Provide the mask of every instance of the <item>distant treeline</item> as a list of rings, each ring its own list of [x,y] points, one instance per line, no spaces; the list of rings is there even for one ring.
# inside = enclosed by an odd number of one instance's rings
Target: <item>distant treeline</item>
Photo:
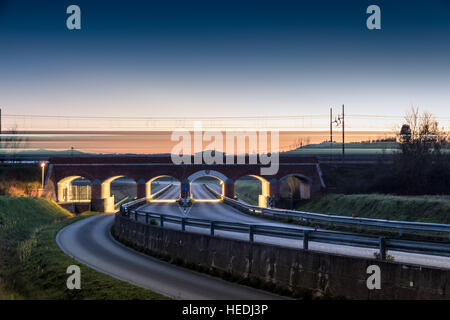
[[[360,142],[362,143],[395,143],[397,141],[396,137],[387,137],[389,138],[379,139],[373,139]]]

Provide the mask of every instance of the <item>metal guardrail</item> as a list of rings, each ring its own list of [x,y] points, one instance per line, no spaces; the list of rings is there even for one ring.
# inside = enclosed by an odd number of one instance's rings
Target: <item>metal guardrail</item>
[[[119,206],[131,197],[127,196],[125,196],[125,197],[113,205],[116,207]]]
[[[124,204],[120,206],[120,212],[124,214],[128,214],[130,210],[134,209],[142,205],[146,202],[151,199],[157,198],[163,194],[173,186],[173,184],[172,183],[164,187],[155,193],[151,195],[150,199],[146,197],[137,199]]]
[[[450,239],[450,225],[448,224],[429,223],[421,222],[401,221],[377,219],[330,215],[292,210],[279,209],[258,207],[243,203],[227,197],[223,196],[208,185],[203,186],[214,195],[222,199],[226,203],[237,208],[248,212],[248,213],[264,215],[274,217],[294,217],[304,221],[305,222],[315,221],[326,222],[330,224],[347,224],[356,225],[360,227],[365,226],[394,229],[402,235],[403,230],[409,230],[435,232],[443,232],[449,234],[449,241]]]
[[[296,240],[302,241],[303,249],[308,250],[310,241],[315,242],[350,246],[377,249],[379,250],[379,259],[386,260],[388,250],[450,257],[450,243],[426,242],[407,240],[390,239],[383,237],[365,236],[346,233],[327,231],[318,231],[314,230],[262,225],[257,225],[200,219],[177,216],[144,211],[140,210],[131,210],[123,216],[149,224],[153,218],[160,227],[165,227],[165,224],[170,223],[180,225],[180,230],[185,232],[187,226],[209,229],[210,236],[214,236],[216,230],[243,233],[248,234],[250,242],[253,242],[255,235],[259,235],[280,238]]]

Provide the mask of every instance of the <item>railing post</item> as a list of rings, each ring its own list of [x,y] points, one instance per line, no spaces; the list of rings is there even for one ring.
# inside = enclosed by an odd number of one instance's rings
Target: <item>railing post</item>
[[[184,231],[185,231],[186,218],[185,220],[185,218],[181,218],[181,230]]]
[[[309,248],[309,240],[310,230],[304,230],[303,233],[303,248],[304,250],[308,250]]]
[[[379,249],[380,259],[383,261],[387,260],[386,259],[386,250],[385,239],[384,237],[380,237],[379,240]]]
[[[135,213],[135,219],[137,222],[138,218],[138,214],[137,211],[133,212]]]
[[[401,227],[399,230],[399,236],[402,237],[403,235],[403,230]]]
[[[210,224],[210,235],[213,236],[214,236],[214,221],[211,221]]]
[[[162,215],[160,215],[160,227],[163,227],[164,225],[164,216]]]
[[[149,214],[150,213],[146,212],[145,217],[145,223],[148,224],[149,222]]]
[[[255,226],[251,225],[249,227],[249,240],[250,242],[254,242],[254,227]]]

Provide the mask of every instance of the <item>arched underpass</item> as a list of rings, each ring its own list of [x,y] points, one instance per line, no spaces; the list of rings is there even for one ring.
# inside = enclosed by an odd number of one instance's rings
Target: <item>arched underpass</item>
[[[110,193],[114,198],[114,202],[117,203],[123,201],[131,200],[136,198],[136,183],[133,179],[122,176],[122,177],[115,179],[110,182]]]
[[[103,182],[98,181],[94,181],[94,185],[101,184],[101,199],[103,200],[103,204],[104,212],[115,212],[115,203],[126,198],[127,197],[132,198],[136,198],[136,191],[133,193],[132,189],[136,190],[136,181],[123,175],[117,175],[104,180]]]
[[[194,201],[201,202],[215,202],[220,200],[212,198],[211,193],[207,191],[204,187],[204,185],[207,185],[223,195],[224,193],[224,182],[216,177],[208,176],[203,176],[198,178],[197,178],[191,182],[190,187],[191,185],[191,197]]]
[[[205,201],[214,202],[218,200],[213,198],[209,192],[204,189],[204,184],[208,184],[218,192],[225,196],[226,192],[227,182],[231,180],[220,172],[212,170],[201,170],[196,172],[189,176],[183,184],[181,192],[184,193],[185,198],[191,198],[197,201]]]
[[[58,192],[58,202],[62,203],[73,202],[79,202],[90,201],[91,197],[91,181],[81,176],[70,176],[60,180],[57,184]]]
[[[243,201],[253,205],[256,205],[266,207],[268,206],[268,199],[270,196],[270,182],[266,179],[260,176],[254,175],[248,175],[241,177],[235,181],[235,193],[236,197]]]
[[[175,202],[180,196],[180,181],[173,177],[168,175],[161,175],[153,178],[149,180],[146,184],[146,197],[150,199],[153,202]],[[157,198],[158,199],[153,198],[154,194],[163,188],[167,187],[169,185],[173,185],[164,195],[163,199]]]
[[[278,202],[278,207],[291,209],[295,209],[299,202],[303,200],[308,200],[311,198],[311,194],[310,179],[302,175],[298,174],[290,174],[285,176],[280,179],[280,196]]]

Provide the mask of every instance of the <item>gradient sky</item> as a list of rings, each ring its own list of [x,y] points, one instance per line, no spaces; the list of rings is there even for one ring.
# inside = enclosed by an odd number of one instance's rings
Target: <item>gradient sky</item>
[[[0,106],[6,114],[142,116],[287,116],[327,114],[330,106],[338,106],[345,103],[348,114],[365,114],[387,116],[402,116],[413,104],[440,117],[450,119],[450,1],[262,1],[209,0],[205,1],[110,1],[47,1],[0,1]],[[82,14],[82,31],[71,31],[66,28],[66,7],[72,4],[80,5]],[[381,7],[382,30],[371,31],[366,28],[366,7],[375,3]]]

